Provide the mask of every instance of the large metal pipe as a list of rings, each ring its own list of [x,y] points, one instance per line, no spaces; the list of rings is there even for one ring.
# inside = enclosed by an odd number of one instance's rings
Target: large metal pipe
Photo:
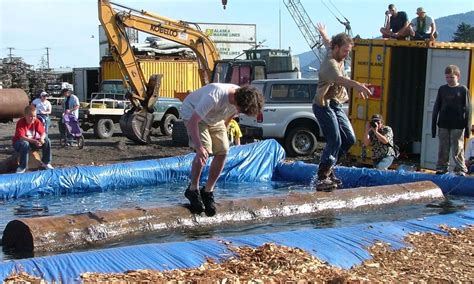
[[[302,216],[331,211],[335,212],[368,209],[396,204],[411,204],[443,199],[442,191],[434,183],[427,181],[394,185],[341,190],[330,193],[319,192],[315,193],[291,193],[287,195],[230,200],[218,200],[217,210],[218,214],[213,217],[194,215],[184,206],[173,206],[153,208],[138,208],[59,216],[18,219],[8,223],[3,233],[3,250],[24,251],[30,252],[67,250],[112,242],[149,233],[168,232],[179,230],[214,227],[219,226],[236,226],[251,222],[256,223],[271,218],[279,217]]]
[[[0,89],[0,121],[5,120],[9,120],[14,118],[18,118],[24,116],[24,109],[29,103],[29,99],[26,93],[21,89]]]

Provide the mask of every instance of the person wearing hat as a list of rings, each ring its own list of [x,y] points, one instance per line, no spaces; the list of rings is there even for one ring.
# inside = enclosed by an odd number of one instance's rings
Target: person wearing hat
[[[418,7],[416,13],[418,16],[411,21],[410,28],[411,26],[410,34],[414,40],[424,40],[428,39],[434,41],[437,36],[435,22],[430,16],[426,15],[426,12],[423,7]]]
[[[41,91],[39,98],[36,98],[32,103],[36,108],[36,113],[38,118],[43,122],[45,129],[45,133],[48,134],[49,128],[51,121],[49,115],[51,114],[52,108],[51,104],[47,99],[48,93],[44,91],[42,93]]]
[[[71,93],[72,92],[68,89],[66,88],[61,90],[61,95],[65,96],[64,110],[64,114],[73,114],[78,120],[79,118],[79,109],[80,105],[79,100],[77,96]]]
[[[393,38],[397,39],[404,40],[410,35],[410,26],[409,28],[410,23],[407,16],[406,12],[402,11],[398,11],[394,4],[390,4],[387,11],[385,13],[385,25],[379,30],[382,34],[383,38]]]
[[[371,146],[372,148],[372,159],[374,168],[381,170],[387,170],[391,165],[396,155],[394,147],[393,134],[391,127],[384,125],[383,119],[380,114],[374,114],[371,118],[370,122],[367,122],[365,131],[363,139],[363,142],[366,147]]]

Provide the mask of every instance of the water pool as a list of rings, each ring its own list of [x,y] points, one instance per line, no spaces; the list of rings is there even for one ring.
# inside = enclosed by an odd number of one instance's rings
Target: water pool
[[[474,197],[451,196],[448,201],[441,204],[417,205],[410,205],[387,208],[380,210],[360,211],[353,213],[326,214],[303,219],[294,217],[281,220],[277,219],[267,220],[260,223],[235,227],[226,227],[203,230],[199,229],[188,231],[177,231],[170,233],[156,234],[138,239],[126,240],[101,246],[100,248],[173,241],[183,241],[222,236],[233,236],[245,234],[257,234],[311,228],[340,227],[363,223],[383,221],[393,221],[417,218],[438,214],[452,213],[454,211],[474,209]],[[181,183],[177,184],[164,184],[154,187],[145,187],[130,189],[119,189],[112,191],[54,196],[35,196],[13,200],[0,201],[3,212],[0,217],[0,228],[2,232],[8,222],[14,219],[38,216],[54,216],[67,214],[91,212],[99,210],[107,210],[140,207],[156,207],[166,205],[174,205],[188,203],[183,194],[187,184]],[[285,182],[271,182],[267,183],[219,183],[216,193],[216,201],[223,199],[231,199],[284,194],[291,192],[310,192],[314,189],[308,185]],[[0,260],[29,257],[33,255],[6,255],[0,251]],[[44,253],[37,253],[33,256],[47,255]],[[91,247],[86,250],[98,249],[98,247]]]

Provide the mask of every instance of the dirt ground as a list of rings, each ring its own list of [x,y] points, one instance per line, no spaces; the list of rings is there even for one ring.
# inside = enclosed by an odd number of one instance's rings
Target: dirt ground
[[[101,165],[139,160],[154,159],[187,154],[192,151],[187,147],[175,147],[172,142],[171,137],[161,135],[159,131],[151,137],[152,143],[148,145],[137,145],[122,135],[119,130],[114,136],[108,139],[99,139],[94,137],[92,129],[84,133],[85,141],[85,145],[83,149],[79,149],[76,147],[61,147],[59,143],[59,133],[57,120],[53,120],[49,136],[52,143],[52,153],[53,157],[52,164],[55,167],[65,167],[83,165]],[[14,152],[11,142],[15,129],[15,122],[9,123],[0,123],[0,161],[4,160]]]
[[[58,120],[53,120],[49,136],[52,143],[52,153],[53,157],[52,164],[55,167],[66,167],[84,165],[101,165],[132,161],[140,160],[155,159],[183,155],[192,152],[190,148],[174,146],[171,137],[162,135],[158,130],[153,130],[151,138],[152,143],[148,145],[138,145],[133,142],[122,135],[118,124],[116,125],[117,131],[112,138],[104,139],[99,139],[94,136],[92,130],[84,132],[85,144],[83,150],[76,147],[61,147],[59,143],[59,137]],[[9,123],[0,123],[0,162],[9,157],[14,151],[11,140],[15,130],[16,121]],[[315,162],[317,154],[315,156],[295,158],[289,158],[288,161],[300,160],[308,162]],[[323,148],[323,143],[318,146]]]

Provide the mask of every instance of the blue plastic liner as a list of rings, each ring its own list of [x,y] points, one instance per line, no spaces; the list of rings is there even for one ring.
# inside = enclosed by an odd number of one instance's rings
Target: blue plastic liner
[[[161,183],[180,182],[188,180],[192,161],[196,154],[192,153],[184,156],[116,164],[104,166],[84,166],[32,172],[24,174],[12,174],[0,175],[0,199],[18,198],[40,194],[65,194],[112,190],[119,188],[134,188],[142,186],[151,186]],[[274,140],[267,140],[262,142],[249,144],[237,147],[231,147],[228,155],[226,165],[218,181],[241,182],[251,182],[268,181],[272,179],[273,170],[278,162],[285,157],[284,149]],[[207,179],[209,165],[212,160],[210,158],[203,172],[203,182]]]
[[[341,179],[344,188],[350,188],[396,184],[421,181],[432,181],[441,188],[444,194],[470,196],[474,196],[474,177],[464,177],[451,174],[438,175],[414,172],[402,171],[384,171],[373,169],[365,168],[345,167],[339,166],[335,168],[336,175]],[[314,177],[318,169],[317,165],[300,162],[293,163],[279,163],[275,169],[273,180],[301,182],[306,183],[310,183]]]
[[[205,262],[206,257],[222,260],[224,256],[232,253],[223,244],[215,239],[186,242],[142,245],[100,250],[91,252],[72,253],[54,256],[10,261],[0,264],[0,279],[3,279],[13,272],[18,271],[24,271],[32,275],[39,276],[48,281],[61,281],[65,283],[77,282],[81,273],[88,272],[98,272],[107,273],[138,269],[170,270],[171,269],[197,267]],[[364,259],[369,259],[370,255],[366,248],[376,241],[381,241],[389,243],[396,249],[407,246],[403,239],[408,233],[417,232],[432,232],[446,234],[438,227],[443,224],[456,228],[474,224],[474,210],[444,215],[439,215],[415,220],[362,224],[348,227],[323,229],[311,229],[295,231],[225,238],[220,240],[229,241],[234,245],[259,246],[265,243],[273,243],[300,248],[332,265],[348,268],[361,263]]]

